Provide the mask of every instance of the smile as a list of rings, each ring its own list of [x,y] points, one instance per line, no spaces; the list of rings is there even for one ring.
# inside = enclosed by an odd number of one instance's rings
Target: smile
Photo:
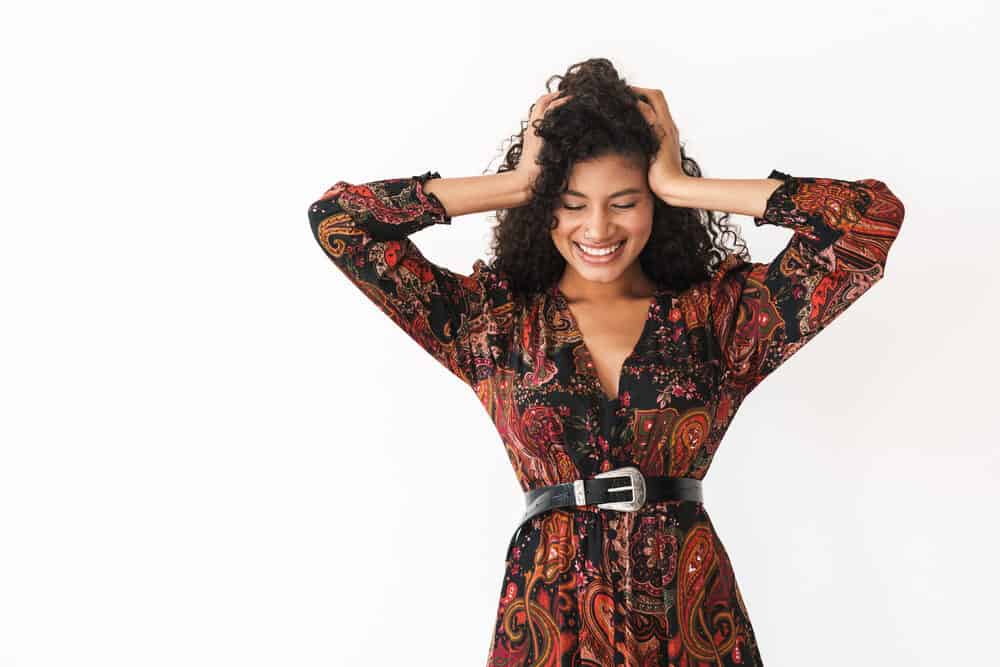
[[[573,245],[576,250],[576,254],[589,263],[602,264],[610,262],[617,258],[620,255],[625,242],[621,241],[612,247],[599,250],[595,250],[587,248],[574,241]]]

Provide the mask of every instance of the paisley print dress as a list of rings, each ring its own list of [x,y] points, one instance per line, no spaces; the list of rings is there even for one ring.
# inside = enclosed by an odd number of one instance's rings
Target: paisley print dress
[[[635,465],[646,475],[704,478],[741,401],[761,382],[813,338],[884,275],[887,254],[901,227],[904,206],[882,181],[791,176],[773,169],[768,177],[781,180],[754,223],[784,226],[794,233],[773,262],[752,263],[730,253],[709,278],[678,293],[661,288],[651,300],[642,334],[621,368],[618,396],[608,399],[563,293],[554,285],[520,300],[512,297],[506,277],[479,258],[467,276],[427,261],[410,236],[429,225],[452,223],[441,201],[423,185],[438,172],[359,184],[337,181],[307,210],[314,238],[339,270],[415,342],[473,390],[492,419],[523,491],[573,480],[623,466]],[[588,506],[550,510],[517,525],[510,540],[487,662],[489,667],[542,666],[716,667],[762,665],[759,649],[731,562],[702,502],[661,500],[631,513]]]

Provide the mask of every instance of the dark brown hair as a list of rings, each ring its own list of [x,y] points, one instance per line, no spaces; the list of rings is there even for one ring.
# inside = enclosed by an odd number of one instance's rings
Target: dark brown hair
[[[531,200],[524,206],[497,211],[498,224],[493,230],[491,266],[506,277],[513,292],[522,297],[551,287],[561,276],[567,264],[551,240],[551,229],[558,224],[554,214],[574,163],[616,153],[647,168],[659,148],[659,139],[636,105],[641,96],[632,91],[608,59],[593,58],[570,66],[564,76],[554,75],[547,80],[546,89],[557,79],[559,90],[574,97],[535,121],[535,127],[543,143],[538,160],[541,170],[533,184]],[[694,283],[708,279],[731,249],[722,244],[722,239],[730,235],[740,248],[738,253],[747,261],[751,260],[746,245],[726,213],[719,216],[713,211],[670,206],[654,195],[652,234],[639,257],[643,272],[656,284],[679,292]],[[520,160],[527,121],[521,120],[522,130],[515,136],[497,173],[513,170]],[[681,142],[682,169],[688,176],[701,177],[701,170],[695,160],[687,156]]]

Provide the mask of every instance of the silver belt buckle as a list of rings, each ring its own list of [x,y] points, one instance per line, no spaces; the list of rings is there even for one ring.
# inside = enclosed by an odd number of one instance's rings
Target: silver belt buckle
[[[629,484],[617,486],[609,489],[609,493],[632,491],[632,499],[617,501],[612,501],[596,504],[601,508],[624,511],[636,511],[644,505],[646,500],[646,490],[645,479],[640,470],[634,466],[626,466],[595,475],[595,478],[624,477],[628,478]],[[579,504],[579,498],[582,494],[582,482],[579,486],[581,493],[577,494]]]

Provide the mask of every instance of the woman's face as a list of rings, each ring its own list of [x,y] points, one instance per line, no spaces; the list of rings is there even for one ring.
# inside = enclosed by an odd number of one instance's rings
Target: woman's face
[[[633,280],[640,272],[637,261],[652,232],[653,196],[648,186],[647,170],[618,155],[612,155],[577,163],[572,168],[567,187],[554,211],[558,224],[551,232],[553,242],[568,264],[565,271],[577,273],[568,277],[572,282],[581,279],[605,283]],[[596,256],[586,255],[580,246],[613,251],[610,255]]]

